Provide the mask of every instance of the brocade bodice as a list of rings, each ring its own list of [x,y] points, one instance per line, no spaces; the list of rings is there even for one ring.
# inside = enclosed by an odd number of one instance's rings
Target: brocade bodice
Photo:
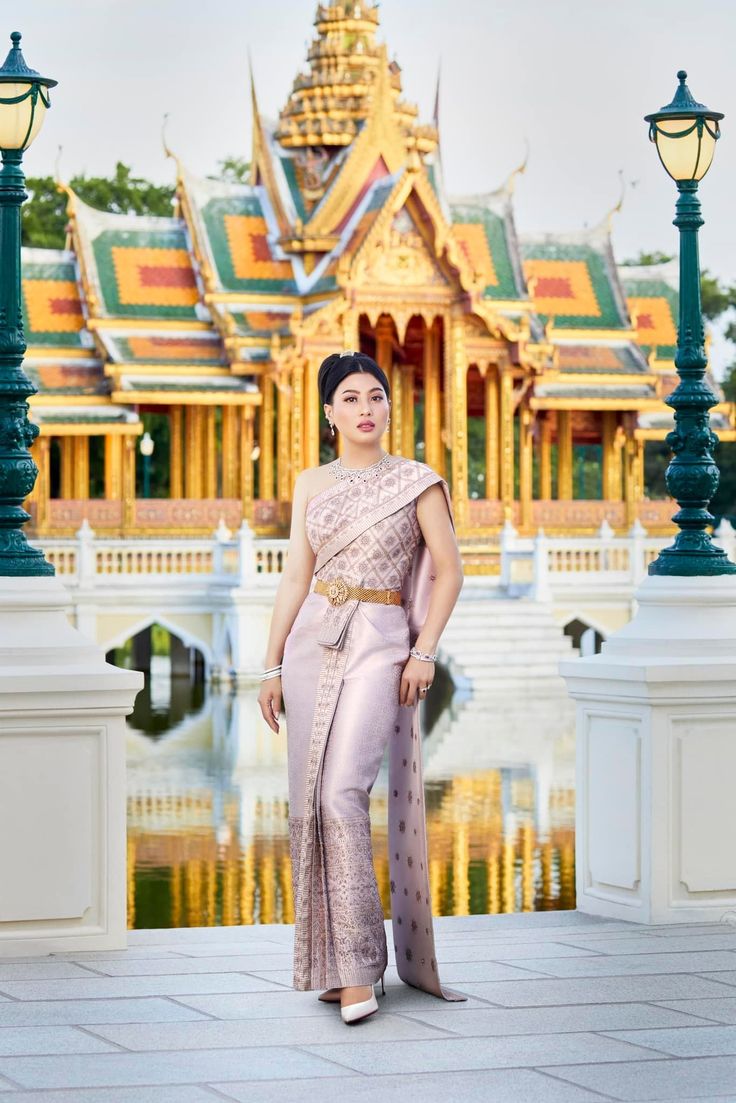
[[[308,502],[305,519],[307,536],[315,555],[330,541],[337,537],[346,537],[346,544],[315,572],[316,577],[328,581],[341,577],[352,583],[380,589],[400,589],[410,569],[415,552],[422,536],[417,516],[416,496],[399,505],[407,476],[402,470],[405,463],[415,467],[415,462],[396,457],[389,474],[383,473],[379,484],[376,480],[331,486],[320,492]],[[374,523],[350,540],[350,527],[361,528],[361,521],[369,512],[374,515]]]

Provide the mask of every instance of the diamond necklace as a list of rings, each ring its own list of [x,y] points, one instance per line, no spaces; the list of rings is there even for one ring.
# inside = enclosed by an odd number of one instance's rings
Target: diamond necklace
[[[391,453],[386,452],[382,458],[366,468],[352,469],[344,467],[340,456],[333,462],[332,469],[333,475],[338,479],[346,481],[351,484],[361,482],[370,477],[379,475],[389,465],[391,458]]]

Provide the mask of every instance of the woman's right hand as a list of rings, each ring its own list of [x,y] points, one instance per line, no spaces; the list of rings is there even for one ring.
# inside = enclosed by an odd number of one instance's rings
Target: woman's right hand
[[[270,728],[275,732],[279,733],[279,724],[278,719],[282,705],[281,678],[276,676],[263,682],[258,696],[258,701],[263,717]]]

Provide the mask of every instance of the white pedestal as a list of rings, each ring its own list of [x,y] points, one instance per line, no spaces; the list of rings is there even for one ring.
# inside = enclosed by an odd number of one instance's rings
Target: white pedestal
[[[577,908],[586,913],[646,923],[714,921],[736,907],[736,582],[731,576],[711,578],[667,578],[647,577],[636,594],[639,608],[633,620],[605,644],[601,655],[562,662],[559,668],[577,705],[576,852]]]
[[[276,586],[260,590],[233,589],[230,594],[230,604],[227,612],[226,626],[231,648],[231,676],[234,685],[243,688],[251,688],[260,686],[259,677],[263,670]]]
[[[1,578],[0,583],[0,955],[46,954],[63,950],[124,948],[126,940],[126,777],[124,721],[143,682],[142,674],[106,665],[103,651],[72,627],[67,618],[68,594],[55,578]]]

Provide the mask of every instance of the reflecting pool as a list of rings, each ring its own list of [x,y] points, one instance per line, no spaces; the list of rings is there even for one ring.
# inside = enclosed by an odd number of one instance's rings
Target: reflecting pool
[[[289,856],[286,739],[288,720],[283,714],[280,734],[273,733],[261,718],[255,690],[235,693],[208,689],[186,678],[171,678],[168,658],[154,656],[146,686],[128,723],[128,926],[150,928],[294,922]],[[477,700],[466,690],[456,688],[438,665],[433,700],[423,705],[425,787],[432,899],[435,914],[451,915],[574,908],[574,713],[560,680],[559,691]],[[386,917],[391,916],[387,840],[387,760],[370,797],[375,866]]]

